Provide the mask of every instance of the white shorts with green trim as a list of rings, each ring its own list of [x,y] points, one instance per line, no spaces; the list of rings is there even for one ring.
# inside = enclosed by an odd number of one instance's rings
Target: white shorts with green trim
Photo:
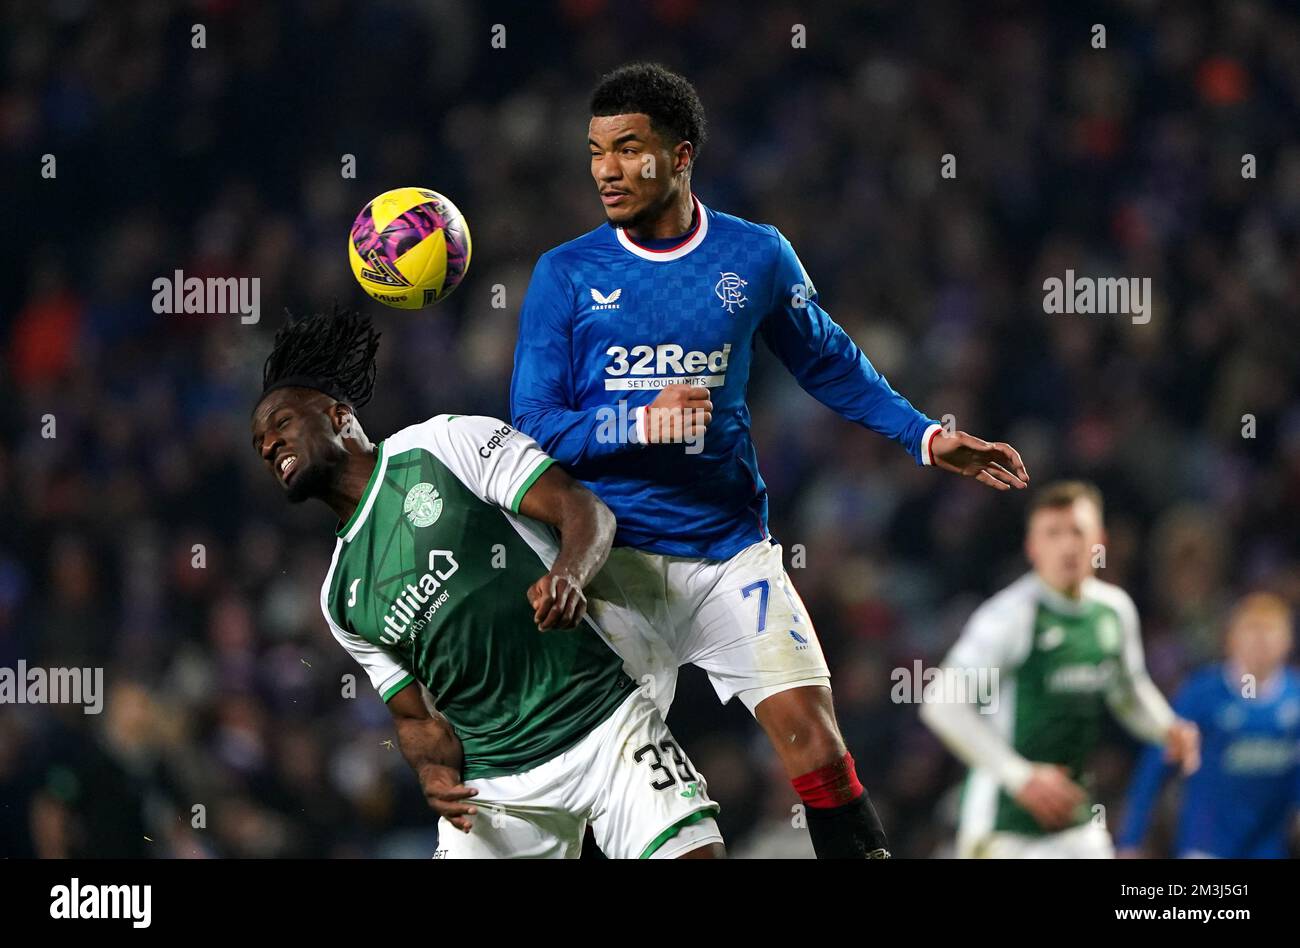
[[[656,706],[638,689],[607,719],[567,752],[522,774],[467,780],[466,785],[480,790],[472,802],[478,808],[468,835],[440,819],[437,858],[579,858],[588,822],[601,851],[610,858],[672,858],[699,847],[723,842],[714,817],[719,807],[707,797],[705,781],[672,736]]]
[[[726,561],[669,556],[623,547],[613,549],[603,569],[587,588],[589,611],[624,660],[626,669],[666,715],[675,691],[678,666],[691,663],[705,670],[722,704],[738,695],[752,713],[758,701],[787,689],[811,684],[829,687],[830,675],[810,617],[785,570],[781,545],[765,540],[751,545]]]
[[[975,840],[959,839],[958,856],[962,858],[1024,859],[1044,858],[1059,859],[1109,859],[1115,856],[1114,846],[1108,831],[1101,824],[1090,821],[1069,829],[1037,836],[1005,832],[990,832]]]

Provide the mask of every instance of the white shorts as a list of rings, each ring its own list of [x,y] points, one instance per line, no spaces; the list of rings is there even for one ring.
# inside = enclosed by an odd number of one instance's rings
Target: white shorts
[[[1067,830],[1038,836],[1001,832],[992,832],[975,841],[961,843],[958,853],[960,858],[973,858],[1031,859],[1036,858],[1072,859],[1099,859],[1114,858],[1115,852],[1110,835],[1102,824],[1090,821]]]
[[[468,835],[440,819],[437,858],[579,858],[586,827],[590,823],[598,846],[608,858],[674,858],[693,849],[723,841],[713,817],[719,807],[708,798],[705,781],[673,738],[655,705],[638,689],[612,715],[565,753],[524,773],[465,781],[480,792],[471,802],[478,808]]]
[[[759,700],[784,690],[805,685],[829,686],[829,672],[809,615],[785,570],[781,545],[765,540],[753,544],[726,561],[667,556],[624,547],[613,548],[604,569],[588,587],[589,611],[625,661],[625,668],[666,715],[675,691],[677,667],[690,663],[705,670],[722,704],[738,694],[752,713]]]

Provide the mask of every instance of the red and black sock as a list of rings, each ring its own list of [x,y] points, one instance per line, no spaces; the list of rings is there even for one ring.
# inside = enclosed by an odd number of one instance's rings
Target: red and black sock
[[[889,858],[888,843],[882,826],[868,795],[857,778],[852,756],[847,752],[841,760],[796,778],[791,782],[805,805],[808,826],[817,859],[850,859]]]

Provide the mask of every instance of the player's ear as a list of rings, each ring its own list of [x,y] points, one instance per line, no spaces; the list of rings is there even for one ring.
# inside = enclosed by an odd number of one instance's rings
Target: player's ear
[[[332,427],[335,433],[345,437],[354,433],[355,423],[355,417],[351,406],[343,402],[335,402],[329,410]]]
[[[691,142],[684,140],[674,148],[674,172],[680,174],[689,170],[694,154],[694,148]]]

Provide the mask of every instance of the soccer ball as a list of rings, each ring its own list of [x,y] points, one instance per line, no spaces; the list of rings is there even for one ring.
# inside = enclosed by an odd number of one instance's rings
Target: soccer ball
[[[355,278],[373,299],[397,309],[420,309],[447,297],[464,278],[471,257],[471,238],[467,223],[455,204],[435,191],[413,187],[404,187],[385,192],[368,203],[356,218],[349,235],[348,255]]]

